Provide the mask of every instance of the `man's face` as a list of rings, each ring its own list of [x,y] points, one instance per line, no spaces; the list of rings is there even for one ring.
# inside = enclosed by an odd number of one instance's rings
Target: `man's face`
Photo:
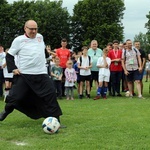
[[[140,47],[140,42],[136,42],[134,43],[135,49],[136,47],[139,51]]]
[[[110,50],[112,50],[112,46],[108,45],[107,44],[107,49]]]
[[[4,52],[4,49],[1,45],[0,48],[0,53]]]
[[[132,49],[132,41],[127,41],[126,44],[128,49]]]
[[[24,29],[27,35],[28,36],[30,37],[28,38],[35,38],[37,33],[38,28],[36,22],[32,21],[30,21],[25,25]]]
[[[62,41],[61,44],[62,47],[66,47],[67,46],[67,42]]]
[[[124,47],[124,45],[123,44],[119,44],[119,48],[121,51]]]
[[[125,44],[124,47],[124,49],[127,49],[127,44]]]
[[[94,50],[96,50],[98,46],[98,43],[96,42],[92,42],[91,44],[91,48]]]
[[[88,51],[88,49],[85,49],[81,52],[86,55]]]
[[[113,46],[114,49],[118,49],[119,48],[119,44],[118,43],[114,43]]]

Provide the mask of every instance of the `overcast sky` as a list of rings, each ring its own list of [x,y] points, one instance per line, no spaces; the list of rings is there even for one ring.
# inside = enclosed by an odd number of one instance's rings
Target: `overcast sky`
[[[146,17],[150,10],[150,0],[123,0],[125,1],[125,5],[126,9],[124,12],[124,19],[122,20],[124,27],[124,31],[125,39],[131,39],[133,40],[135,35],[138,34],[140,33],[138,32],[146,33],[147,31],[144,26],[145,26],[145,23],[149,20]],[[68,11],[71,13],[74,6],[78,1],[79,0],[63,0],[63,7],[67,7]],[[17,0],[7,0],[9,4],[10,3],[13,3],[15,1],[19,1]]]

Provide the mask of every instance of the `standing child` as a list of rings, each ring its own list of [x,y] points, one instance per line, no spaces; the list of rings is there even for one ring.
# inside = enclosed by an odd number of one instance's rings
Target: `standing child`
[[[82,54],[82,52],[80,50],[75,57],[76,62],[73,67],[75,69],[77,77],[77,87],[78,95],[79,97],[80,89],[80,83],[79,74],[80,70],[79,70],[77,61],[78,59]]]
[[[66,95],[68,101],[70,99],[69,96],[70,93],[71,98],[71,100],[74,100],[74,92],[73,94],[74,86],[75,81],[76,83],[77,77],[77,76],[74,68],[72,68],[73,66],[73,62],[70,60],[68,60],[66,65],[67,67],[65,70],[65,79],[66,77],[65,81]]]
[[[6,58],[4,58],[2,63],[3,67],[2,65],[3,69],[3,73],[5,82],[4,97],[4,102],[6,97],[9,93],[9,91],[12,85],[13,75],[13,73],[8,73],[6,61]],[[6,55],[9,49],[6,49],[5,51]]]
[[[83,47],[82,48],[82,53],[83,55],[79,57],[77,63],[78,61],[78,67],[80,70],[80,75],[79,73],[80,77],[79,76],[80,80],[80,91],[79,95],[80,94],[79,98],[82,99],[83,95],[83,84],[86,80],[86,85],[87,97],[90,98],[90,84],[91,76],[91,72],[90,68],[92,67],[92,62],[91,57],[87,55],[88,49],[89,48],[85,46]]]
[[[100,97],[102,89],[103,88],[104,95],[103,96],[104,99],[107,99],[106,95],[107,95],[108,84],[110,77],[110,72],[109,67],[111,63],[111,60],[108,56],[107,58],[108,51],[109,50],[105,48],[103,51],[103,56],[99,58],[97,62],[97,66],[99,69],[99,86],[97,90],[97,96],[93,99],[96,100],[100,99]]]
[[[60,60],[57,56],[55,59],[55,64],[51,69],[51,75],[53,79],[57,94],[57,96],[60,100],[62,97],[62,90],[61,85],[63,72],[62,68],[59,66],[60,62]]]

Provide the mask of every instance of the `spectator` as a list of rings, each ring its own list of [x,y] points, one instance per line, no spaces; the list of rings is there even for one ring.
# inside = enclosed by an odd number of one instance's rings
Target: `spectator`
[[[70,58],[70,51],[71,50],[67,49],[67,41],[64,37],[61,41],[61,47],[57,49],[56,50],[56,55],[59,57],[60,61],[60,66],[63,70],[62,83],[62,96],[65,96],[65,85],[64,87],[65,81],[65,76],[64,72],[66,68],[66,64],[67,62]]]
[[[62,78],[63,71],[59,64],[60,64],[60,62],[59,58],[55,58],[55,65],[52,67],[51,72],[52,79],[53,79],[56,90],[57,96],[59,99],[62,99],[62,90],[61,86]]]
[[[96,40],[92,40],[91,43],[90,48],[88,50],[88,54],[92,59],[91,75],[91,84],[90,82],[92,88],[92,84],[94,80],[96,84],[96,86],[98,89],[98,71],[99,73],[98,69],[99,70],[97,66],[96,66],[98,58],[101,57],[103,52],[102,51],[99,47],[98,49],[98,42]]]
[[[140,46],[140,42],[139,41],[135,41],[134,44],[135,48],[138,49],[141,55],[140,54],[141,60],[141,62],[142,72],[139,72],[140,80],[141,89],[141,93],[143,93],[143,84],[142,80],[144,75],[145,67],[146,59],[146,55],[144,51],[145,50],[142,50]]]
[[[4,102],[6,98],[6,97],[9,93],[10,88],[11,90],[12,83],[13,79],[12,81],[13,77],[13,73],[8,73],[6,61],[6,58],[4,58],[2,64],[3,72],[5,83],[4,96]],[[6,49],[5,51],[6,55],[9,49]]]
[[[148,81],[150,77],[150,61],[148,60],[147,59],[145,68],[146,74],[146,81],[144,82],[148,82]]]
[[[0,97],[4,96],[3,95],[3,85],[4,81],[3,70],[2,64],[4,57],[5,59],[5,54],[3,46],[0,44]]]
[[[125,50],[123,54],[122,52],[122,66],[124,70],[124,72],[127,78],[128,86],[131,99],[133,96],[133,86],[132,82],[135,81],[136,83],[137,90],[138,94],[138,98],[140,98],[144,99],[141,93],[141,89],[140,80],[139,72],[142,72],[142,67],[140,54],[139,50],[138,50],[134,48],[132,48],[132,42],[129,38],[126,42],[127,46],[126,52]]]
[[[111,60],[108,56],[107,58],[108,52],[109,51],[106,47],[103,51],[103,56],[99,58],[97,62],[97,66],[99,69],[99,86],[97,90],[97,96],[93,99],[96,100],[100,99],[100,97],[102,89],[103,87],[103,99],[107,99],[106,94],[107,96],[108,81],[109,83],[110,76],[110,72],[109,67],[111,63]]]
[[[124,70],[122,70],[122,92],[127,92],[128,90],[127,79],[124,73]],[[123,52],[127,49],[126,42],[124,42],[123,45],[122,53],[125,53]]]
[[[80,70],[79,70],[77,61],[78,59],[82,54],[82,52],[80,51],[79,50],[76,56],[75,57],[76,64],[75,62],[73,69],[74,67],[77,77],[77,85],[78,97],[80,94],[79,95],[80,92],[80,75],[79,74]]]
[[[80,70],[80,74],[79,72],[80,78],[79,76],[80,80],[80,93],[79,98],[82,99],[83,95],[83,84],[86,80],[86,85],[87,97],[90,98],[90,84],[91,76],[91,72],[90,68],[92,67],[92,60],[90,56],[88,56],[88,49],[85,45],[83,48],[82,46],[82,53],[83,55],[79,57],[77,63],[78,63],[78,67]]]
[[[66,95],[67,100],[72,99],[70,100],[74,100],[74,92],[73,94],[74,86],[75,81],[76,83],[77,77],[74,67],[73,69],[72,66],[73,68],[73,64],[72,60],[68,60],[67,63],[67,68],[65,70],[65,76],[66,80],[65,81]]]
[[[109,82],[108,82],[108,91],[109,91],[109,95],[112,96],[111,78],[109,79]],[[108,49],[109,52],[111,50],[113,49],[113,43],[112,42],[109,42],[106,47]],[[102,91],[104,91],[102,90]],[[102,93],[103,93],[103,92]]]
[[[118,40],[114,40],[113,43],[113,49],[108,52],[108,56],[111,60],[110,68],[110,72],[112,91],[112,93],[113,91],[112,96],[116,96],[115,95],[117,92],[117,96],[123,96],[120,93],[120,83],[122,75],[122,67],[121,63],[122,55],[122,50],[119,50],[119,42]]]

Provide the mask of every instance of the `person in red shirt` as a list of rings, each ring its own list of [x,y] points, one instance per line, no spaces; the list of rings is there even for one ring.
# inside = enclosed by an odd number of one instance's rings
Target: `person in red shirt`
[[[65,90],[63,89],[65,89],[64,85],[65,81],[65,77],[64,72],[66,68],[66,64],[67,62],[70,58],[70,51],[71,50],[67,49],[67,41],[64,37],[61,41],[61,47],[57,49],[56,50],[56,54],[58,58],[59,56],[60,62],[60,66],[63,70],[62,83],[62,96],[65,96]]]
[[[122,67],[121,62],[122,54],[122,50],[119,50],[119,41],[115,40],[113,42],[113,49],[109,51],[108,56],[111,60],[110,70],[111,74],[110,76],[111,78],[112,89],[113,91],[112,96],[115,96],[115,93],[117,93],[117,96],[121,96],[120,91],[120,83],[122,75]]]

